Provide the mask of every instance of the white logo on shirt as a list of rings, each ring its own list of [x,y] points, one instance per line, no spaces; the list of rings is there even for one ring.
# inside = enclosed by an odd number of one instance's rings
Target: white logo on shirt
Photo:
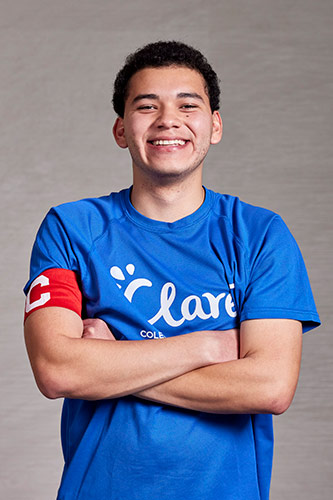
[[[237,316],[234,303],[230,291],[229,293],[223,292],[215,296],[209,292],[205,292],[200,297],[196,295],[190,295],[181,302],[180,315],[177,319],[173,316],[170,309],[174,302],[177,294],[177,290],[175,284],[171,282],[167,282],[163,286],[160,293],[160,307],[156,314],[147,321],[153,326],[159,319],[163,318],[168,325],[172,327],[177,327],[181,325],[186,321],[190,321],[198,317],[203,320],[211,318],[217,319],[220,314],[220,301],[224,302],[224,308],[229,317],[233,318]],[[152,282],[145,278],[135,278],[128,283],[124,291],[124,295],[131,304],[135,293],[139,288],[146,287],[152,287]],[[122,270],[117,266],[110,267],[110,273],[113,278],[118,281],[125,281],[126,279]],[[125,269],[128,275],[132,276],[136,270],[134,264],[127,264]],[[203,302],[208,308],[209,313],[204,311]],[[122,289],[123,285],[117,282],[118,289]],[[233,289],[235,284],[230,284],[228,289]]]
[[[126,297],[129,302],[132,302],[133,295],[139,288],[144,287],[151,287],[153,283],[149,280],[144,278],[139,278],[133,280],[129,282],[124,292],[124,296]],[[114,266],[110,268],[110,273],[113,278],[117,280],[123,281],[126,279],[122,270],[118,266]],[[126,270],[129,275],[133,275],[135,271],[135,265],[131,264],[126,265]],[[119,289],[123,287],[118,283],[116,283]]]

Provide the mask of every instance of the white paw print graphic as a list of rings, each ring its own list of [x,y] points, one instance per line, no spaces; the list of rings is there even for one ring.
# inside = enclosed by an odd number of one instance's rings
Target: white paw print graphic
[[[124,291],[124,295],[130,303],[132,301],[133,295],[139,288],[144,287],[152,287],[152,282],[145,278],[135,278],[128,283]],[[118,281],[125,282],[121,284],[120,283],[116,283],[119,289],[122,289],[129,277],[126,278],[121,268],[117,266],[110,267],[110,273],[113,278]],[[133,276],[135,270],[135,266],[130,263],[126,265],[126,271],[129,276]]]

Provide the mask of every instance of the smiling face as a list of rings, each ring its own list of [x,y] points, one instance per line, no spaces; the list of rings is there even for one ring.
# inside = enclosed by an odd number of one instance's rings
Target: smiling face
[[[220,141],[222,134],[222,124],[220,116],[216,110],[212,113],[202,76],[196,71],[185,67],[170,66],[158,68],[146,68],[135,73],[130,81],[129,90],[125,105],[124,118],[118,117],[113,129],[115,138],[118,145],[123,148],[129,148],[133,163],[134,179],[147,178],[163,181],[174,181],[197,172],[201,173],[203,161],[211,144],[215,144]]]

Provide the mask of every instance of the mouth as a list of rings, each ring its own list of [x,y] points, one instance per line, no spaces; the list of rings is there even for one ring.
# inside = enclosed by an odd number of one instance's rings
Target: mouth
[[[179,139],[163,139],[159,140],[155,140],[147,141],[154,146],[162,146],[160,147],[167,146],[183,146],[188,142],[187,140]]]

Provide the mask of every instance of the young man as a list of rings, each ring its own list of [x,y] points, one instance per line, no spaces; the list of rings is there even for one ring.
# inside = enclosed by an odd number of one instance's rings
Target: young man
[[[133,170],[133,186],[118,193],[59,206],[49,212],[38,233],[32,255],[30,279],[25,289],[27,294],[25,336],[32,367],[40,390],[49,398],[65,397],[62,421],[62,436],[65,464],[58,499],[163,500],[268,499],[273,448],[272,415],[284,412],[292,401],[299,373],[302,333],[319,324],[304,264],[296,243],[279,216],[267,210],[245,204],[238,199],[202,188],[202,165],[211,144],[218,144],[222,135],[217,76],[201,53],[179,42],[158,42],[147,46],[128,57],[116,80],[113,103],[118,117],[113,128],[117,145],[130,151]]]

